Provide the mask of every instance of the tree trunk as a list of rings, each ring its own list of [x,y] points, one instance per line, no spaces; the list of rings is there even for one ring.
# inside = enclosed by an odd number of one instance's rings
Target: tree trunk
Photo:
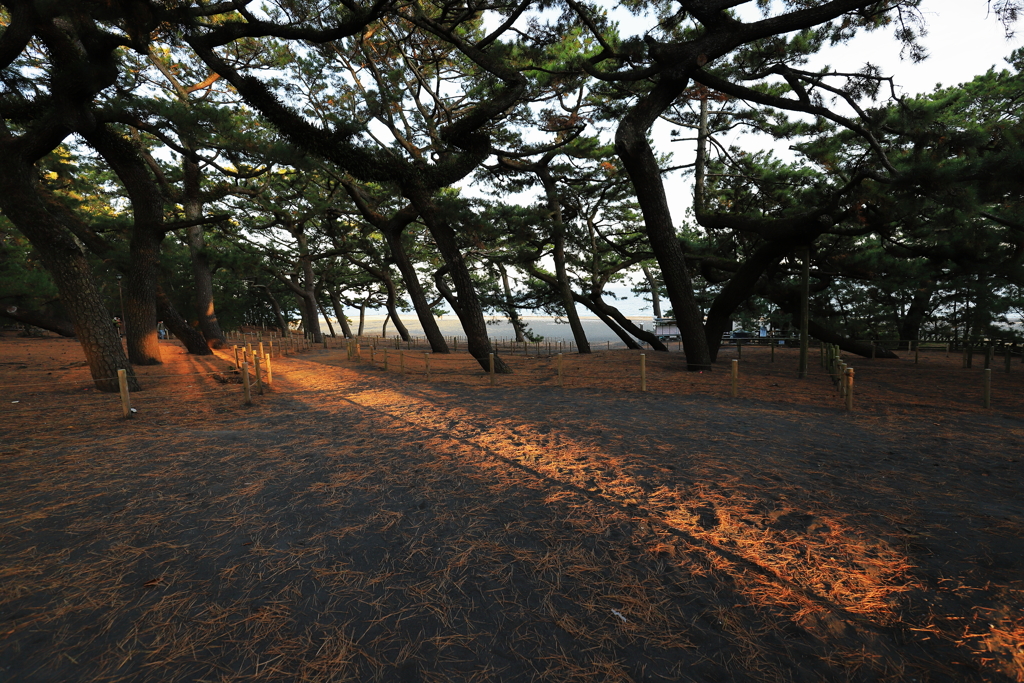
[[[364,300],[359,307],[359,319],[357,336],[362,337],[364,332],[365,326],[365,317],[366,303]]]
[[[499,374],[511,374],[512,370],[494,351],[491,345],[481,303],[473,280],[457,242],[455,231],[431,200],[422,194],[409,198],[414,201],[422,219],[427,226],[442,257],[456,290],[457,298],[453,307],[467,337],[467,346],[470,353],[486,372],[489,368],[489,355],[493,353],[495,372]]]
[[[880,346],[876,346],[871,342],[860,342],[849,339],[831,331],[816,322],[808,315],[807,322],[808,335],[827,343],[836,345],[846,352],[856,354],[866,358],[871,358],[898,359],[896,354]],[[802,322],[801,314],[802,308],[801,295],[790,291],[783,293],[771,295],[771,299],[787,313],[792,316],[795,324],[799,328]]]
[[[284,317],[281,307],[278,301],[267,285],[254,285],[254,287],[261,289],[267,297],[272,306],[274,312],[283,337],[287,337],[289,331],[287,322]]]
[[[353,335],[342,305],[339,294],[336,288],[327,288],[335,314],[345,338],[352,338]]]
[[[507,309],[507,313],[515,334],[515,338],[516,342],[525,342],[526,338],[524,332],[524,328],[514,302],[506,269],[503,264],[499,263],[497,265],[502,282],[503,291]]]
[[[425,335],[433,353],[450,353],[446,340],[440,330],[415,268],[409,257],[402,240],[403,229],[392,228],[384,231],[384,235],[390,250],[392,257],[402,276],[406,289]]]
[[[647,139],[647,132],[655,120],[686,87],[688,79],[677,81],[662,81],[646,96],[640,99],[621,120],[616,132],[615,149],[630,177],[643,214],[647,235],[659,264],[680,331],[689,371],[710,370],[711,360],[703,325],[703,316],[693,291],[692,281],[685,262],[684,253],[673,223],[657,159]]]
[[[543,182],[548,208],[552,212],[553,228],[553,239],[554,247],[552,253],[555,266],[557,282],[557,289],[579,353],[586,354],[591,352],[589,343],[575,307],[573,292],[566,268],[565,243],[566,226],[563,221],[560,203],[555,182],[546,168],[536,171]]]
[[[212,355],[213,351],[202,333],[197,327],[193,327],[174,307],[162,286],[158,284],[155,293],[158,313],[169,331],[184,345],[188,353],[195,355]]]
[[[96,388],[105,392],[118,392],[117,369],[127,369],[130,390],[139,390],[139,384],[125,354],[111,314],[104,305],[87,259],[79,244],[57,215],[50,212],[35,186],[36,170],[34,165],[22,161],[11,153],[0,166],[0,207],[4,214],[33,245],[51,276],[74,326],[75,334],[81,345]]]
[[[74,325],[71,321],[54,315],[43,310],[29,310],[12,305],[0,310],[0,316],[22,323],[57,333],[62,336],[71,338],[75,337]]]
[[[593,302],[595,307],[609,317],[615,320],[617,324],[630,334],[650,345],[653,350],[664,352],[668,352],[668,348],[665,345],[653,332],[649,332],[638,327],[616,307],[603,301],[599,292],[592,292],[590,297]]]
[[[337,335],[331,322],[329,317],[321,304],[318,298],[317,305],[319,310],[327,325],[329,334],[332,338],[336,338]]]
[[[83,137],[107,162],[124,185],[132,207],[133,225],[129,247],[129,264],[125,280],[124,305],[124,319],[129,361],[136,365],[153,365],[161,363],[157,326],[156,297],[155,293],[160,263],[160,246],[164,237],[163,218],[163,197],[156,182],[144,162],[130,142],[106,126],[100,126]]]
[[[915,292],[910,306],[900,325],[900,350],[911,350],[911,342],[917,340],[920,333],[920,328],[925,318],[934,288],[934,283],[930,278],[919,284]]]
[[[643,272],[647,281],[651,293],[652,301],[653,317],[658,318],[662,318],[661,300],[660,298],[659,285],[650,270],[647,266],[641,266]]]
[[[411,337],[406,327],[399,318],[397,308],[397,292],[393,281],[389,274],[385,270],[384,275],[384,282],[388,293],[385,305],[390,318],[394,323],[396,330],[403,341],[410,341]],[[385,327],[387,321],[385,319]]]
[[[731,318],[736,309],[752,296],[761,277],[767,269],[778,263],[790,249],[790,245],[778,243],[767,243],[762,245],[746,260],[714,299],[708,313],[705,329],[706,340],[713,362],[717,361],[717,354],[720,349],[724,333],[729,330]]]
[[[219,323],[215,309],[212,275],[213,270],[205,253],[205,231],[203,225],[195,225],[187,228],[187,241],[191,258],[195,297],[196,312],[200,329],[211,348],[222,348],[227,341]],[[184,199],[183,206],[186,220],[197,221],[203,217],[203,205],[200,186],[201,170],[195,162],[185,156],[183,160],[184,184]]]

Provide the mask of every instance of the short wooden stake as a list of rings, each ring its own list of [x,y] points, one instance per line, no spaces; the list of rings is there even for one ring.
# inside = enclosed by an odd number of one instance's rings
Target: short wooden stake
[[[127,374],[125,369],[118,369],[117,374],[120,394],[123,412],[123,417],[130,420],[132,416],[129,391],[127,380]]]
[[[426,378],[429,381],[431,378],[430,357],[430,353],[424,353],[425,370]]]
[[[245,349],[246,353],[244,359],[247,361],[252,358],[252,342],[246,342]]]
[[[738,397],[739,359],[733,359],[731,363],[731,387],[730,396],[734,398]]]
[[[845,371],[845,407],[847,411],[852,411],[853,407],[853,400],[854,392],[853,394],[854,376],[855,372],[853,368],[847,368]]]
[[[495,369],[494,356],[493,352],[488,354],[489,368],[489,382],[491,386],[495,386]]]
[[[984,371],[983,407],[988,410],[991,406],[991,369],[987,367]]]
[[[646,392],[647,388],[646,375],[646,358],[645,354],[641,353],[640,356],[640,388],[641,392]]]
[[[265,381],[268,386],[272,385],[272,374],[271,359],[269,355],[264,359],[265,367],[265,373],[266,379]]]
[[[274,356],[274,342],[272,338],[268,343],[268,353],[267,357],[268,359]]]
[[[839,366],[839,389],[840,397],[845,397],[845,391],[846,387],[845,380],[846,369],[846,364],[840,361]]]
[[[242,365],[243,385],[244,403],[246,405],[252,405],[251,388],[249,374],[249,366],[248,362],[243,362]]]
[[[253,359],[254,363],[257,391],[258,395],[263,395],[263,386],[261,368],[260,357],[255,355]]]
[[[560,387],[564,387],[563,364],[563,357],[562,353],[557,353],[557,368],[558,384]]]
[[[240,367],[239,352],[239,348],[236,344],[233,348],[235,365],[235,369],[238,370]]]
[[[261,340],[258,345],[258,354],[261,358],[265,358],[264,344]]]

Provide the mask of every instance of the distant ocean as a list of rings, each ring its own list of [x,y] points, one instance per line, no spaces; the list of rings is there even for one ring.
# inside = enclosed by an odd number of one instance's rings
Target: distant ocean
[[[523,316],[523,322],[535,336],[543,336],[546,341],[573,340],[572,332],[569,325],[565,320],[547,316]],[[589,342],[618,342],[619,338],[597,317],[581,317],[581,321]],[[489,337],[500,339],[514,339],[514,331],[511,324],[504,318],[488,318]],[[445,336],[464,336],[464,332],[458,319],[453,313],[437,319],[439,327]],[[367,315],[363,335],[380,335],[385,316],[376,315],[371,316]],[[410,334],[422,336],[423,332],[418,319],[413,312],[401,316],[402,323],[409,329]],[[636,324],[648,330],[653,330],[652,316],[627,316]],[[387,336],[396,336],[395,325],[389,321],[387,328]],[[353,332],[358,324],[358,317],[352,317]]]

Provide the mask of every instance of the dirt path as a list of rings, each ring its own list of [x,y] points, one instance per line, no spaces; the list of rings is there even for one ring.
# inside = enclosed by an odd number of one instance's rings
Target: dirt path
[[[0,447],[0,676],[14,680],[144,680],[619,681],[1024,680],[1022,441],[1024,424],[1014,413],[917,409],[904,397],[876,394],[877,410],[850,414],[808,402],[718,398],[700,391],[677,395],[556,387],[535,382],[487,388],[485,379],[428,383],[346,362],[344,351],[315,351],[275,362],[275,389],[244,409],[236,383],[219,384],[226,362],[185,357],[168,345],[163,366],[144,369],[147,390],[136,394],[137,420],[117,420],[117,399],[80,388],[18,392],[19,404],[3,403],[9,433]],[[71,349],[57,340],[4,351],[18,365],[0,366],[0,386],[50,377],[71,382],[82,369],[56,370]],[[817,378],[803,396],[831,391],[826,379]],[[635,361],[623,355],[619,375]]]

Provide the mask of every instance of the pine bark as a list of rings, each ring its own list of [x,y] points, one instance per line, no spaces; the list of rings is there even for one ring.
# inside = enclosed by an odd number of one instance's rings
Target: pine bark
[[[81,345],[96,389],[106,392],[118,392],[117,369],[127,369],[130,390],[139,390],[139,384],[122,346],[112,315],[104,304],[84,251],[57,214],[51,212],[35,187],[36,169],[32,164],[21,162],[11,153],[0,166],[0,207],[4,214],[33,245],[51,276],[74,327],[75,334]]]
[[[688,370],[695,371],[711,369],[711,358],[703,326],[703,316],[694,294],[692,280],[686,264],[684,252],[673,223],[657,159],[647,139],[647,133],[654,121],[676,98],[686,87],[688,79],[674,80],[668,79],[656,85],[653,91],[639,101],[620,122],[616,130],[615,149],[630,177],[643,215],[647,235],[659,264],[681,334]]]

